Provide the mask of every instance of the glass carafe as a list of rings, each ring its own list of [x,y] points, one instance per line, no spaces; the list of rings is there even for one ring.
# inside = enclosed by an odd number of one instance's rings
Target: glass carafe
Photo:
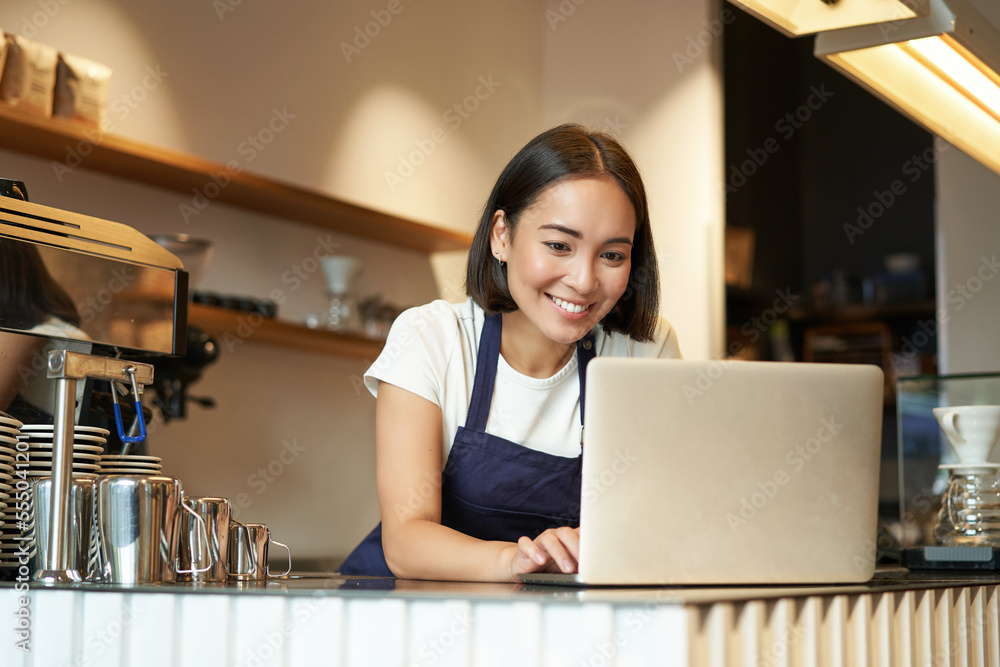
[[[981,463],[977,464],[959,464],[940,466],[950,470],[950,478],[945,491],[934,532],[935,542],[945,546],[985,546],[1000,547],[1000,464]]]
[[[326,327],[331,330],[354,333],[361,332],[361,319],[357,301],[353,292],[353,282],[361,272],[361,261],[355,257],[334,255],[323,258],[321,264],[329,287],[328,294],[330,300],[326,322]]]
[[[352,333],[359,333],[362,327],[362,323],[356,298],[350,292],[340,293],[328,292],[330,300],[326,325],[328,329],[338,331]]]

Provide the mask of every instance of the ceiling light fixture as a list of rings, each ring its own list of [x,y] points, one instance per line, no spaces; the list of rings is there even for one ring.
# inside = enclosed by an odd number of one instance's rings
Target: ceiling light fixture
[[[815,55],[845,74],[930,131],[940,136],[996,172],[1000,171],[1000,33],[964,0],[930,0],[930,13],[923,17],[820,33],[816,38]]]
[[[735,4],[788,36],[797,36],[848,27],[911,18],[927,14],[922,0],[730,0]]]

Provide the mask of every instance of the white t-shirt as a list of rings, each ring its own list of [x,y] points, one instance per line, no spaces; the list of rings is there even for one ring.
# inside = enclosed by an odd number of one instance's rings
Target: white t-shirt
[[[34,333],[52,337],[69,338],[85,341],[92,341],[92,338],[85,332],[76,326],[65,321],[53,315],[49,315],[45,320],[28,330],[29,333]]]
[[[364,375],[365,386],[376,396],[379,382],[387,382],[425,398],[442,410],[442,467],[446,462],[457,428],[465,425],[474,382],[479,342],[485,318],[484,311],[469,298],[465,303],[453,304],[440,300],[406,310],[393,323],[383,351]],[[495,387],[486,428],[486,432],[527,447],[562,457],[577,457],[580,453],[580,418],[578,360],[575,352],[569,362],[552,377],[541,379],[529,377],[517,372],[499,356]],[[671,326],[661,318],[654,342],[638,343],[620,334],[606,334],[600,326],[596,331],[596,352],[597,356],[681,358],[677,338]]]

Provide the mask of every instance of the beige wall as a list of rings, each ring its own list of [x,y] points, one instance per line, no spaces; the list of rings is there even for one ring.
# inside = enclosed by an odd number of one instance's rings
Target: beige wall
[[[1000,372],[1000,244],[1000,177],[955,148],[937,139],[936,186],[937,195],[936,228],[938,328],[940,333],[938,343],[940,372],[948,374],[990,372]]]
[[[545,126],[573,119],[619,133],[634,152],[647,179],[664,274],[664,312],[678,326],[685,355],[702,358],[721,350],[721,193],[721,110],[716,38],[702,36],[706,47],[682,68],[674,61],[720,12],[714,2],[562,1],[301,3],[178,0],[174,3],[10,0],[0,4],[0,27],[113,67],[110,119],[115,133],[223,162],[236,159],[243,168],[442,227],[469,231],[496,175],[516,149]],[[378,518],[373,479],[373,400],[356,385],[366,363],[258,345],[252,339],[226,350],[191,392],[216,399],[215,411],[192,406],[189,419],[154,428],[150,447],[193,494],[243,498],[240,519],[264,522],[301,557],[342,557]],[[50,162],[0,151],[3,175],[24,179],[33,201],[126,223],[148,234],[186,232],[216,241],[215,261],[200,288],[261,298],[282,289],[281,317],[298,320],[325,307],[324,284],[317,274],[293,289],[285,273],[327,242],[366,261],[358,292],[407,305],[437,297],[460,300],[460,257],[433,258],[214,203],[187,222],[178,210],[193,198],[76,169],[58,179]],[[341,47],[373,20],[372,10],[386,23],[348,62]],[[399,183],[385,179],[430,140],[435,149]],[[282,130],[259,151],[246,144],[277,116]]]
[[[617,134],[637,158],[647,189],[663,288],[662,312],[679,329],[682,351],[687,358],[719,358],[723,355],[724,289],[722,262],[724,203],[722,192],[723,159],[721,56],[721,29],[735,10],[721,2],[588,2],[567,13],[574,3],[549,1],[545,36],[543,109],[545,125],[576,119]]]
[[[35,40],[104,63],[113,69],[109,119],[115,133],[225,162],[235,160],[248,170],[319,189],[339,197],[434,224],[464,230],[485,198],[481,184],[492,179],[498,163],[539,126],[541,9],[535,1],[426,3],[401,0],[362,2],[269,2],[181,0],[167,3],[100,0],[10,0],[0,5],[0,28],[23,34],[35,31]],[[384,176],[437,128],[444,130],[445,140],[402,184],[390,189]],[[246,141],[268,126],[276,110],[291,115],[286,127],[259,151]],[[445,113],[480,89],[480,76],[496,84],[466,117]],[[374,35],[361,50],[352,45],[366,43],[355,33],[367,30]],[[190,224],[197,232],[200,216]]]

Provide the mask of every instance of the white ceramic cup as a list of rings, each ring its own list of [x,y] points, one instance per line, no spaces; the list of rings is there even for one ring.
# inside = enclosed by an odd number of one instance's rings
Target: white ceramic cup
[[[933,409],[933,413],[955,452],[960,463],[979,463],[988,461],[992,450],[1000,437],[1000,405],[970,405],[966,406],[940,407]]]

